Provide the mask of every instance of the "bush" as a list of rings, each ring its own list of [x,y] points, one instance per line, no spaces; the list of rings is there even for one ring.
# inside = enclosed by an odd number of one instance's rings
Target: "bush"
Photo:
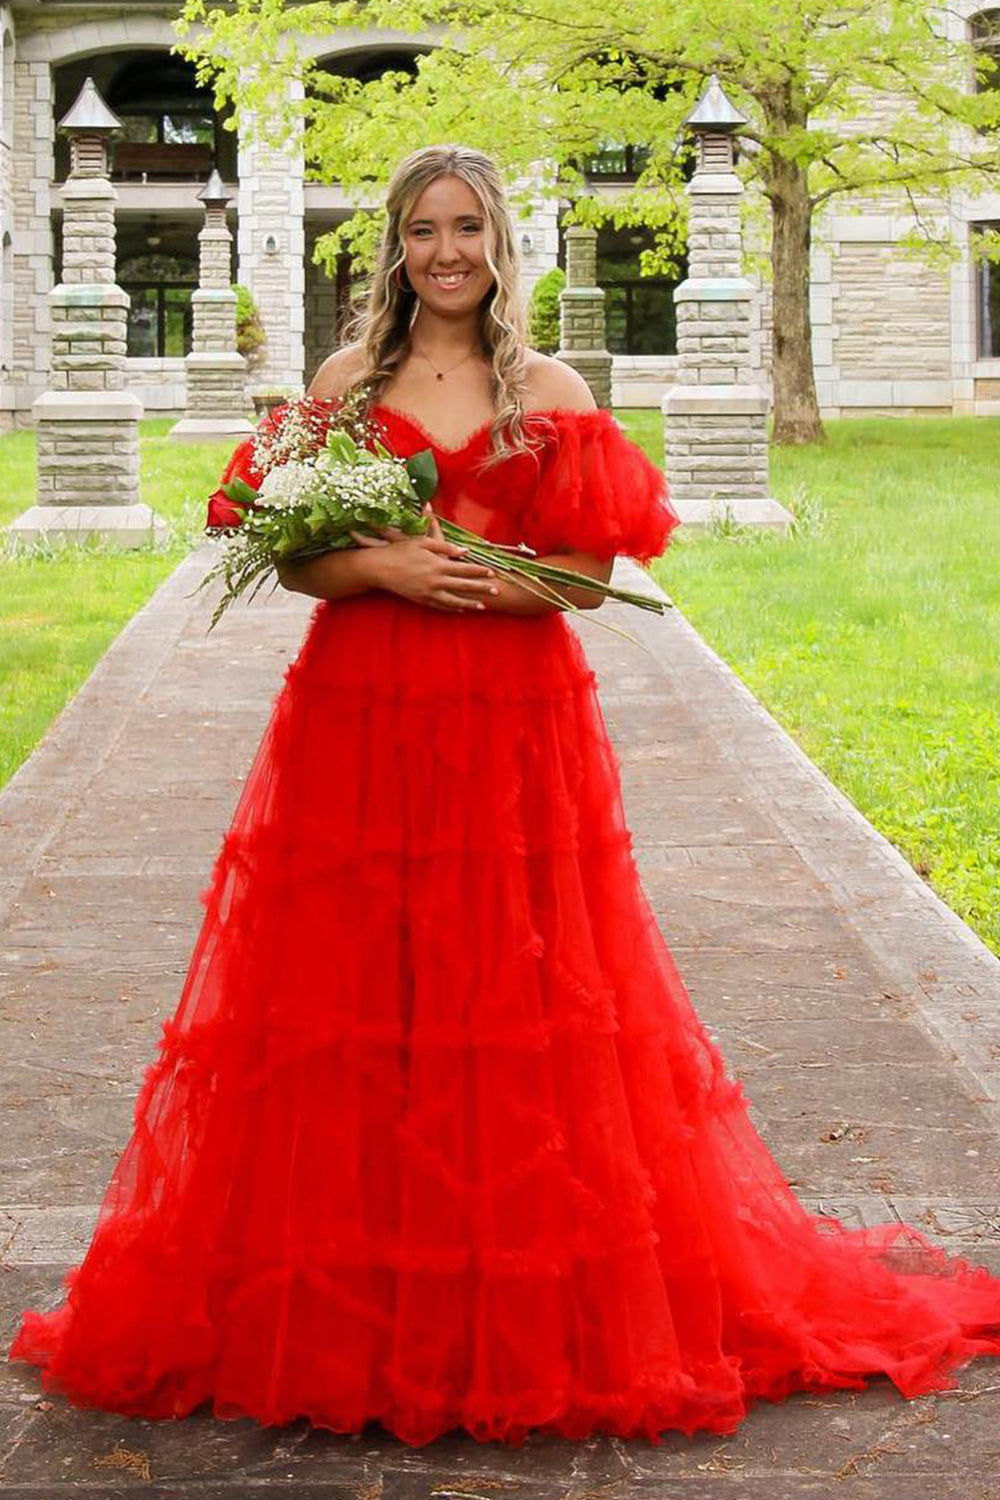
[[[234,283],[231,288],[237,295],[237,351],[247,359],[248,368],[252,370],[260,361],[260,352],[266,342],[266,334],[254,299],[249,289],[242,284]]]
[[[560,345],[560,324],[559,293],[565,285],[566,278],[563,269],[554,267],[543,275],[534,285],[529,302],[528,315],[528,338],[531,345],[540,352],[553,355]]]

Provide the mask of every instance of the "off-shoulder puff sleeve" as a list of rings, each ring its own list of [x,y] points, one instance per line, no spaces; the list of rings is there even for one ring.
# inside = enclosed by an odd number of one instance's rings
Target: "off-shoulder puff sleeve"
[[[557,411],[547,414],[553,426],[547,438],[536,487],[521,517],[521,538],[541,555],[573,551],[587,552],[605,561],[619,553],[646,562],[661,554],[680,518],[669,503],[665,475],[623,431],[609,410],[598,408],[585,411]]]

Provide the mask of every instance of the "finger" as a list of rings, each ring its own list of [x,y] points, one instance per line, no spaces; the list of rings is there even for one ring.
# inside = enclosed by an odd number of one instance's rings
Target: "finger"
[[[478,610],[485,607],[481,602],[474,599],[470,599],[458,594],[439,590],[435,597],[461,610]]]
[[[420,543],[429,550],[455,558],[461,558],[466,556],[468,550],[450,541],[443,536],[436,536],[426,533],[419,537]]]
[[[451,592],[469,596],[483,597],[497,592],[497,586],[488,580],[481,580],[474,578],[468,578],[463,575],[447,571],[440,577],[440,586],[447,588]]]
[[[349,534],[353,537],[360,546],[371,547],[379,547],[389,545],[389,542],[383,538],[351,530]]]
[[[467,562],[459,558],[448,558],[447,571],[450,577],[460,577],[464,579],[477,579],[495,578],[496,574],[493,570],[479,563]]]

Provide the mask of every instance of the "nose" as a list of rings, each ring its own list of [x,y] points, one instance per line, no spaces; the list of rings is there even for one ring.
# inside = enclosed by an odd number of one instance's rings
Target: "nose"
[[[451,237],[446,232],[442,235],[437,258],[437,268],[444,270],[459,264],[463,258],[456,239]]]

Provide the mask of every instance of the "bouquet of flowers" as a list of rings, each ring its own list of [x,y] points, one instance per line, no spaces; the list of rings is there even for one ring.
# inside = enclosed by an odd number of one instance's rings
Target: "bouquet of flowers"
[[[357,387],[340,405],[333,420],[308,398],[293,399],[280,409],[280,420],[261,425],[253,439],[252,468],[263,477],[258,489],[238,477],[222,485],[222,492],[240,513],[240,523],[226,529],[224,554],[201,582],[200,589],[221,578],[224,588],[208,629],[212,630],[230,604],[247,592],[251,600],[272,574],[278,561],[296,561],[357,545],[353,532],[376,535],[389,526],[409,535],[426,534],[431,522],[423,507],[436,491],[438,476],[433,452],[428,448],[405,458],[392,454],[375,435],[363,410],[365,391]],[[668,600],[614,587],[588,575],[542,562],[531,547],[490,541],[440,515],[437,520],[445,538],[465,548],[466,559],[484,564],[532,591],[574,611],[578,607],[558,592],[557,584],[579,587],[661,614]]]

